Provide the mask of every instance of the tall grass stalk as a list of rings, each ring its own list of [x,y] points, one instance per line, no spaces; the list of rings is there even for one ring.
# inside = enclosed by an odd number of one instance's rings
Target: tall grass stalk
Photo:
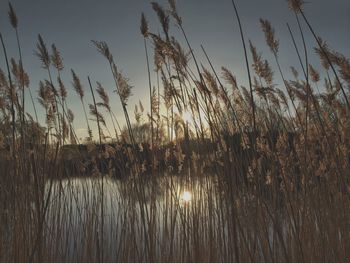
[[[252,117],[253,123],[252,121],[253,126],[253,130],[255,134],[257,132],[256,125],[255,107],[253,91],[252,82],[250,71],[250,68],[248,60],[247,51],[244,36],[240,18],[236,4],[234,0],[232,0],[232,6],[233,4],[235,14],[238,22],[241,38],[242,43],[244,51],[244,53],[246,64],[247,71],[249,84],[251,101]]]

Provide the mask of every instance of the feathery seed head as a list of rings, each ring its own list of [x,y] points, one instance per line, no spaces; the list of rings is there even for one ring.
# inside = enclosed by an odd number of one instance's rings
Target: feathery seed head
[[[232,88],[236,89],[238,88],[237,83],[236,77],[232,74],[233,73],[226,68],[225,67],[221,67],[222,72],[222,76],[226,82],[232,85]]]
[[[16,14],[13,8],[11,3],[9,3],[9,10],[8,14],[9,16],[10,22],[13,28],[17,29],[18,25],[18,19]]]
[[[155,116],[156,114],[159,118],[158,114],[159,110],[159,108],[160,105],[159,104],[158,95],[155,87],[154,86],[152,90],[151,103],[151,108],[153,111]],[[140,100],[140,102],[141,106],[142,104]]]
[[[214,95],[217,96],[219,93],[219,88],[216,81],[215,77],[207,69],[202,66],[203,72],[202,74],[207,84],[207,86]]]
[[[231,71],[230,72],[227,68],[223,67],[221,68],[222,70],[222,76],[225,81],[231,85],[233,89],[237,89],[238,87],[236,78]]]
[[[323,67],[327,70],[331,67],[330,66],[327,56],[329,56],[331,53],[330,49],[326,41],[324,41],[319,37],[318,39],[321,47],[315,47],[314,49],[318,56],[319,56]]]
[[[11,58],[11,70],[13,75],[17,78],[19,75],[19,67],[16,62],[14,58]]]
[[[314,67],[310,64],[309,66],[310,74],[312,81],[316,83],[319,82],[320,78],[320,75],[319,74]]]
[[[102,100],[103,101],[101,105],[107,109],[107,111],[110,111],[109,98],[109,97],[106,91],[103,87],[100,82],[96,82],[97,84],[97,92]]]
[[[142,35],[146,38],[148,36],[149,26],[148,28],[148,23],[144,14],[145,13],[142,13],[141,18],[141,23],[140,30]]]
[[[56,44],[52,44],[51,49],[52,47],[52,51],[51,60],[55,68],[59,71],[63,70],[64,66],[63,65],[63,60],[61,55],[59,51],[55,45]]]
[[[153,35],[152,36],[154,47],[154,63],[156,67],[156,71],[159,71],[164,63],[165,63],[165,55],[164,46],[163,42],[159,36]]]
[[[50,105],[52,100],[53,100],[53,96],[52,89],[42,81],[40,81],[39,85],[39,89],[38,94],[39,92],[39,96],[38,100],[41,105],[46,109],[48,109],[49,105]]]
[[[117,76],[118,88],[119,88],[118,93],[120,97],[123,104],[126,105],[128,100],[131,95],[131,92],[132,86],[128,84],[129,80],[129,79],[124,76],[119,72],[117,72]]]
[[[53,100],[51,101],[54,101],[54,96],[58,96],[58,93],[51,81],[50,81],[46,79],[45,81],[45,85],[46,85],[48,89],[50,89],[53,96],[52,97]]]
[[[73,70],[74,69],[71,69],[72,77],[73,77],[73,81],[72,83],[75,90],[78,95],[79,95],[80,99],[83,99],[84,95],[84,92],[83,87],[79,78]]]
[[[41,60],[42,64],[42,66],[44,69],[48,69],[50,65],[50,58],[49,53],[47,49],[46,45],[41,35],[39,33],[38,37],[37,50],[35,53],[37,57]]]
[[[0,68],[0,89],[3,88],[4,88],[8,87],[8,83],[7,78],[3,70]]]
[[[74,114],[69,108],[67,112],[68,118],[68,120],[71,124],[73,122],[74,118]]]
[[[161,72],[162,74],[163,92],[163,97],[165,106],[168,110],[172,105],[172,94],[171,90],[172,88],[170,83],[166,77],[163,71]]]
[[[292,66],[290,68],[293,75],[295,79],[298,79],[299,75],[298,71]]]
[[[137,123],[140,124],[141,118],[141,114],[138,109],[138,107],[139,106],[135,105],[134,112],[134,116]]]
[[[264,32],[267,44],[270,48],[274,55],[277,55],[279,47],[279,41],[275,39],[275,32],[271,24],[268,20],[260,19],[260,23],[263,31]]]
[[[89,104],[90,115],[91,114],[93,116],[101,123],[105,126],[106,126],[106,124],[105,120],[103,116],[95,107],[95,105],[91,104]]]
[[[173,17],[176,20],[177,24],[181,26],[182,24],[182,20],[180,16],[178,14],[176,6],[176,1],[174,0],[168,0],[170,8],[170,13]]]
[[[118,72],[119,72],[117,66],[113,61],[112,64],[112,71],[115,76]]]
[[[284,92],[281,90],[277,88],[276,91],[275,89],[277,95],[285,106],[287,109],[288,107],[288,100]]]
[[[12,68],[11,68],[13,75],[14,75],[17,82],[17,85],[21,88],[30,86],[29,85],[29,77],[27,73],[24,70],[21,63],[16,63],[15,59],[11,58],[11,64]]]
[[[58,81],[60,89],[60,95],[62,99],[65,99],[67,96],[67,91],[61,78],[59,77],[58,76]]]
[[[303,4],[306,3],[302,0],[288,0],[288,4],[290,9],[295,12],[297,13],[301,11],[302,11],[303,7]]]
[[[253,42],[249,41],[250,48],[252,55],[253,60],[253,64],[252,65],[255,72],[259,77],[264,79],[267,83],[269,85],[273,84],[272,83],[273,77],[273,73],[269,64],[267,60],[263,60],[261,54],[258,53],[256,47],[251,43]]]
[[[210,92],[206,86],[202,81],[194,81],[194,83],[199,91],[203,94],[205,94],[209,95],[210,93]]]
[[[171,41],[171,42],[173,46],[173,53],[174,51],[173,59],[175,63],[176,63],[179,69],[179,70],[187,68],[188,63],[190,55],[190,53],[186,53],[186,52],[182,47],[180,43],[173,37]],[[184,73],[185,75],[185,72],[181,72]]]
[[[161,6],[156,2],[152,2],[152,7],[157,14],[159,20],[162,26],[164,34],[168,37],[169,27],[169,17]]]
[[[103,41],[98,41],[92,40],[92,42],[100,53],[111,63],[113,62],[113,57],[110,51],[107,43]]]

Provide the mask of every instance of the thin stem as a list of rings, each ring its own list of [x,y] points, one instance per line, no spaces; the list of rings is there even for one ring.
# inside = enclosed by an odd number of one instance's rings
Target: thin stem
[[[232,0],[232,2],[234,9],[238,22],[240,31],[241,39],[244,51],[246,65],[249,83],[250,92],[251,102],[252,112],[253,118],[254,138],[254,148],[255,146],[255,138],[257,130],[256,127],[255,107],[254,99],[253,94],[253,90],[251,77],[249,63],[247,54],[247,50],[243,33],[243,31],[240,19],[236,5],[234,0]]]
[[[98,125],[99,141],[100,145],[102,144],[101,135],[101,131],[99,117],[97,109],[95,97],[94,93],[90,79],[90,78],[88,75],[88,80],[91,92],[93,99],[94,106],[96,113],[97,125]]]
[[[152,88],[151,79],[150,68],[148,52],[146,40],[146,38],[144,38],[144,46],[146,55],[147,65],[148,81],[149,87],[150,105],[150,111],[151,121],[150,119],[151,127],[151,148],[153,148],[154,129],[153,126],[153,110],[152,93]]]
[[[11,105],[12,123],[12,153],[15,160],[15,125],[16,119],[15,115],[14,102],[14,97],[13,99],[14,93],[14,88],[11,75],[8,58],[6,49],[4,41],[1,32],[0,34],[0,38],[4,54],[5,58],[6,65],[7,69],[8,77],[10,85],[10,93]]]

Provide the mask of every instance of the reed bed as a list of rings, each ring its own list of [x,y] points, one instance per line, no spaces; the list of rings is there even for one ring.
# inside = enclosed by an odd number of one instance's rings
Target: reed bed
[[[248,87],[227,68],[215,69],[206,48],[202,47],[203,56],[197,56],[186,32],[185,23],[178,11],[174,0],[170,0],[166,8],[155,2],[151,3],[162,29],[162,33],[152,33],[144,14],[141,15],[140,31],[145,49],[145,67],[149,91],[148,110],[143,105],[143,100],[130,111],[129,99],[132,94],[132,87],[115,60],[106,41],[92,40],[114,79],[115,88],[113,98],[100,83],[92,81],[94,76],[87,77],[89,88],[84,87],[79,76],[73,68],[71,84],[60,76],[65,69],[61,53],[54,43],[49,47],[39,34],[36,53],[47,75],[34,92],[22,58],[19,24],[14,8],[9,4],[9,21],[15,32],[18,54],[7,54],[6,39],[0,33],[5,69],[0,69],[0,262],[347,262],[350,257],[350,204],[349,200],[350,132],[349,112],[350,62],[344,55],[334,50],[316,34],[304,10],[302,0],[289,0],[288,4],[295,17],[297,33],[288,25],[287,29],[299,63],[300,73],[292,66],[290,72],[283,72],[280,60],[279,41],[272,24],[267,19],[260,19],[260,27],[275,61],[265,60],[259,46],[246,39],[237,3],[232,0],[232,14],[240,31],[247,72]],[[80,141],[74,129],[74,115],[67,102],[67,84],[73,87],[80,102],[86,123],[86,140]],[[112,108],[113,103],[119,103],[124,119],[118,119]],[[305,34],[313,35],[315,47],[307,50]],[[173,37],[171,23],[175,23],[182,36],[179,40]],[[45,113],[45,122],[39,123],[37,112],[39,106]],[[310,56],[319,57],[320,67],[309,64]],[[33,106],[33,113],[24,106],[29,97]],[[94,101],[86,101],[85,92],[91,92]],[[282,85],[275,82],[276,74],[283,80]],[[297,46],[297,38],[301,39],[303,45]],[[94,124],[97,129],[96,135],[91,131]]]

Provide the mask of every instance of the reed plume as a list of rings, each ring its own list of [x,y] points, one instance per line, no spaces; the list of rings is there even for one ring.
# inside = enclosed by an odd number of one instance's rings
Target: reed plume
[[[310,63],[309,67],[310,75],[312,81],[316,83],[320,81],[320,75],[312,65]]]
[[[288,5],[291,10],[297,13],[301,12],[303,10],[303,6],[305,2],[302,0],[288,0]]]
[[[271,24],[268,20],[260,19],[260,23],[263,31],[265,34],[266,42],[270,48],[273,54],[276,55],[278,52],[279,46],[279,42],[275,37],[275,32]]]
[[[57,80],[59,87],[59,94],[61,99],[62,113],[62,121],[63,133],[62,140],[63,144],[65,144],[65,140],[68,134],[67,130],[68,128],[66,121],[66,109],[65,109],[67,94],[68,96],[66,88],[60,76],[60,74],[57,78]],[[58,72],[60,67],[57,67]],[[57,66],[60,64],[58,62]],[[69,125],[71,125],[70,122]]]
[[[147,66],[148,80],[149,90],[150,110],[151,133],[151,147],[153,147],[154,129],[153,125],[153,121],[152,94],[152,88],[151,77],[148,52],[147,46],[146,39],[148,36],[148,23],[143,13],[142,12],[141,18],[141,22],[140,31],[144,38],[144,45],[146,57]]]
[[[118,133],[115,126],[115,121],[116,121],[118,127],[120,132],[121,132],[120,126],[119,123],[115,117],[115,120],[113,118],[113,113],[111,109],[109,97],[106,91],[100,82],[96,82],[97,86],[96,90],[98,94],[102,101],[102,102],[97,103],[98,106],[104,107],[107,111],[109,113],[114,130],[117,141],[118,139]]]
[[[92,42],[100,53],[111,63],[113,62],[113,55],[111,53],[107,43],[103,41],[98,41],[92,40]]]
[[[25,73],[23,68],[22,53],[18,29],[18,19],[14,9],[10,2],[9,3],[9,9],[8,14],[10,22],[15,31],[18,51],[19,53],[19,74],[16,78],[20,80],[19,84],[21,91],[22,95],[21,108],[21,135],[23,151],[25,151],[25,87],[29,88],[29,79],[28,75]],[[34,100],[31,93],[31,90],[29,89],[30,94],[37,122],[38,122],[38,119],[35,106]],[[25,81],[26,83],[27,81],[28,85],[26,85]]]
[[[37,46],[37,51],[35,51],[35,55],[39,58],[42,63],[42,67],[45,69],[48,69],[50,65],[51,62],[49,53],[45,43],[41,35],[39,33],[38,38],[38,42],[36,46]]]
[[[63,62],[63,60],[60,52],[57,48],[55,44],[52,44],[51,49],[52,47],[52,51],[51,60],[53,65],[58,71],[62,71],[64,67]]]
[[[165,35],[167,40],[169,40],[169,15],[167,15],[165,11],[162,6],[161,6],[156,2],[151,2],[152,7],[154,11],[155,11],[157,15],[163,30],[163,32]]]
[[[99,140],[100,146],[102,143],[102,135],[103,133],[100,124],[101,122],[105,127],[106,125],[105,121],[102,115],[98,111],[95,97],[93,88],[91,82],[89,75],[88,77],[88,81],[94,104],[93,105],[89,104],[90,112],[90,114],[96,117],[97,124],[98,128]]]
[[[178,14],[176,4],[176,0],[168,0],[168,1],[170,8],[170,12],[173,17],[176,21],[177,24],[182,25],[182,19]]]
[[[113,76],[115,82],[116,88],[115,92],[119,95],[127,125],[128,129],[129,136],[131,140],[131,142],[134,142],[134,139],[130,120],[128,112],[126,107],[127,105],[127,101],[128,99],[131,94],[131,87],[128,83],[128,79],[123,76],[118,70],[117,66],[114,61],[113,57],[110,51],[107,43],[103,41],[98,41],[92,40],[92,42],[100,53],[108,60],[111,72]]]
[[[84,98],[84,91],[83,87],[79,78],[76,74],[73,69],[71,69],[71,73],[73,78],[73,80],[72,84],[74,88],[80,99],[84,113],[87,126],[88,130],[89,139],[92,140],[92,131],[90,127],[86,111],[85,107]]]
[[[144,14],[143,12],[141,15],[141,22],[140,31],[144,38],[147,38],[148,36],[149,30],[148,23]]]
[[[131,91],[132,87],[129,83],[129,79],[124,76],[121,72],[117,72],[117,76],[118,88],[119,89],[114,92],[117,92],[119,95],[124,106],[125,105],[126,107],[129,98],[132,94]]]
[[[59,90],[62,101],[63,103],[67,97],[68,93],[67,94],[67,90],[61,78],[59,76],[57,80],[59,84]],[[64,102],[63,105],[61,106],[64,106]]]
[[[11,3],[9,1],[9,6],[8,17],[9,15],[10,22],[13,28],[16,29],[18,28],[18,19],[13,7]]]
[[[14,58],[11,58],[12,73],[15,78],[17,83],[16,83],[19,88],[20,86],[21,90],[23,87],[28,88],[30,83],[29,76],[24,70],[21,66],[21,62],[17,63],[16,62]]]

